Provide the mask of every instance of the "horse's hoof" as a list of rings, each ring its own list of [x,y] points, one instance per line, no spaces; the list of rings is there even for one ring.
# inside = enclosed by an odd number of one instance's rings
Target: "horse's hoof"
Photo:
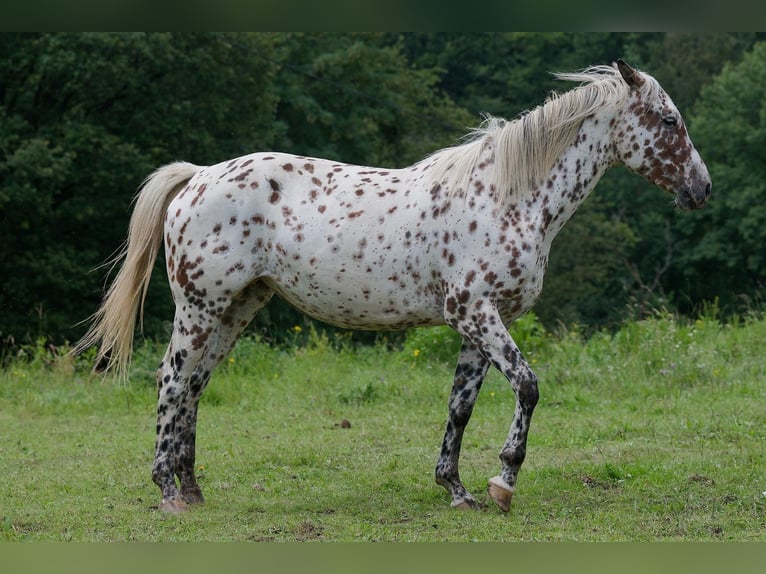
[[[182,490],[181,495],[182,501],[190,505],[199,504],[204,503],[204,497],[201,491],[198,487],[197,489],[188,490],[186,491]]]
[[[467,499],[462,499],[461,501],[452,503],[451,506],[456,509],[461,510],[470,510],[478,508],[476,501],[471,501]]]
[[[508,485],[501,477],[497,476],[489,479],[488,490],[488,494],[494,501],[502,511],[507,513],[509,511],[513,494],[513,488]]]
[[[159,505],[159,509],[163,512],[171,514],[175,514],[182,513],[188,511],[188,504],[180,499],[173,499],[169,500],[163,500],[161,504]]]

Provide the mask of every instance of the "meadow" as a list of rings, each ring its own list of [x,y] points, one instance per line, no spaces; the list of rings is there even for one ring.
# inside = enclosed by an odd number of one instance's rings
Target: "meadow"
[[[197,467],[206,503],[178,516],[158,512],[159,492],[151,481],[156,399],[154,373],[162,345],[139,342],[128,383],[90,374],[87,356],[73,361],[63,350],[32,346],[5,360],[0,376],[0,540],[27,541],[766,541],[766,448],[764,444],[766,368],[761,354],[766,346],[766,320],[758,317],[722,323],[713,313],[692,322],[661,313],[650,319],[627,323],[615,333],[599,333],[586,338],[575,329],[550,334],[530,315],[514,326],[513,335],[540,377],[541,396],[530,431],[527,456],[509,514],[503,514],[487,499],[485,481],[499,470],[498,454],[511,422],[515,397],[506,381],[493,371],[484,385],[463,443],[461,474],[465,484],[487,506],[478,512],[450,509],[448,494],[432,480],[444,429],[457,341],[446,328],[411,331],[402,345],[357,346],[346,340],[303,331],[300,346],[273,347],[253,337],[245,337],[215,374],[201,404],[197,438]]]

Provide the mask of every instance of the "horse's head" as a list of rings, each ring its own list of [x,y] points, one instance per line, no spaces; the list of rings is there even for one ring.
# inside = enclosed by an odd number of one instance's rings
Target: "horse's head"
[[[627,167],[663,189],[674,194],[676,206],[682,209],[697,209],[704,206],[711,193],[711,180],[706,166],[691,141],[680,113],[668,95],[659,85],[655,79],[634,69],[622,60],[617,60],[616,66],[631,91],[625,107],[618,114],[614,130],[615,145],[620,161]]]

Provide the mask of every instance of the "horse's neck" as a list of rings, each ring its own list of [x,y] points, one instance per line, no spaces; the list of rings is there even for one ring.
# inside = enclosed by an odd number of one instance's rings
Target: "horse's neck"
[[[527,208],[539,218],[538,228],[543,236],[542,243],[548,247],[565,223],[570,219],[577,209],[589,195],[605,172],[614,161],[614,155],[608,123],[608,119],[593,117],[584,121],[573,142],[561,156],[540,186],[525,203]]]

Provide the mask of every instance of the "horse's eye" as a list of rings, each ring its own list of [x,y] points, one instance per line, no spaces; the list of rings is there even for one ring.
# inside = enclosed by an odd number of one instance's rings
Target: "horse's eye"
[[[676,117],[672,115],[667,115],[669,116],[664,116],[662,117],[662,121],[665,126],[673,126],[677,125],[677,119]]]

